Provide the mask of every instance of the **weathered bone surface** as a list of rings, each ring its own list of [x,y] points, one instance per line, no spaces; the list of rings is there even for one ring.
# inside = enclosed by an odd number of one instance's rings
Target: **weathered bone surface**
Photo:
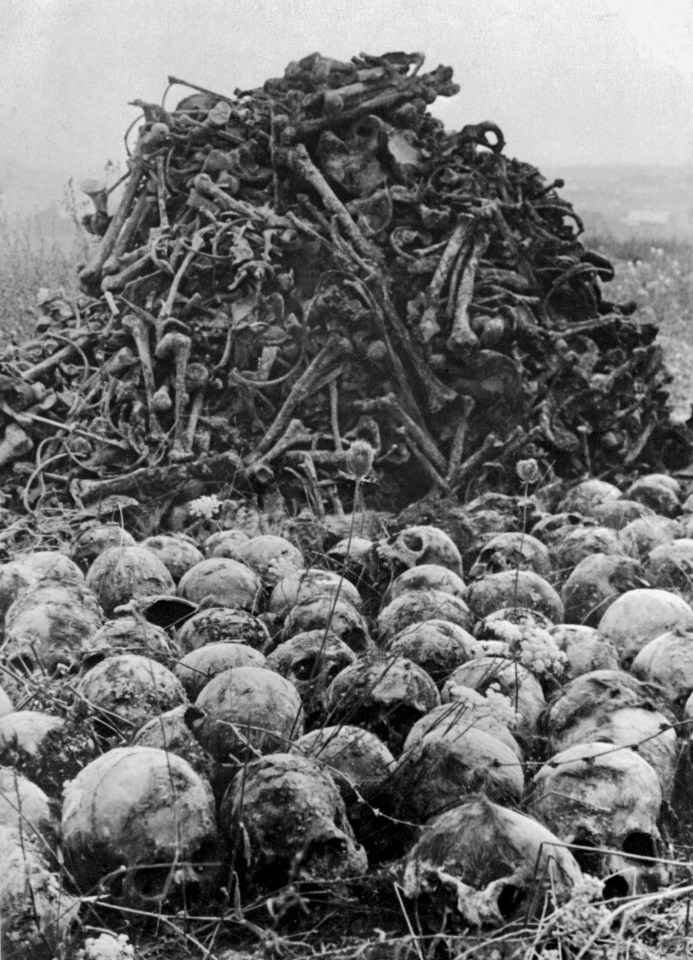
[[[667,872],[657,859],[661,853],[661,836],[657,825],[662,805],[662,792],[658,776],[646,760],[630,749],[617,749],[603,742],[588,742],[574,745],[554,755],[535,775],[529,810],[564,842],[583,848],[574,850],[574,855],[585,871],[608,880],[614,893],[635,895],[655,888],[667,880]],[[638,854],[650,859],[637,860]]]
[[[285,880],[335,880],[363,873],[367,866],[367,857],[362,847],[356,843],[339,790],[325,768],[314,760],[294,754],[276,753],[251,762],[237,774],[225,795],[220,814],[222,829],[230,838],[238,869],[242,863],[248,875],[258,884],[273,889]]]
[[[184,760],[173,753],[149,747],[114,748],[86,766],[66,788],[62,814],[62,834],[65,851],[79,889],[86,891],[113,871],[111,882],[121,881],[123,895],[131,902],[140,905],[161,903],[186,881],[201,881],[206,871],[213,872],[216,858],[217,836],[213,797],[210,787]],[[119,869],[123,864],[126,869],[122,875]]]
[[[582,878],[580,868],[571,854],[554,834],[536,820],[512,810],[492,803],[487,798],[478,798],[459,805],[437,817],[426,826],[422,836],[407,856],[405,862],[404,889],[409,898],[436,897],[460,912],[466,924],[476,928],[500,926],[516,917],[532,916],[543,911],[545,898],[567,899],[572,886]]]

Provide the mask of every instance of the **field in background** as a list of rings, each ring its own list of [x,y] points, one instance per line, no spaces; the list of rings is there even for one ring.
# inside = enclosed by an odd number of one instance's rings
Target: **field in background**
[[[677,413],[688,416],[693,395],[693,239],[664,237],[657,230],[653,236],[613,234],[588,231],[583,238],[584,245],[605,254],[616,266],[616,279],[605,287],[605,298],[617,302],[634,299],[638,305],[638,317],[644,321],[653,320],[659,325],[662,345],[675,378],[672,396]],[[76,267],[88,254],[90,241],[76,223],[62,219],[56,223],[45,216],[12,223],[0,206],[0,342],[28,339],[34,332],[34,309],[38,290],[43,287],[62,288],[67,296],[77,293]]]
[[[633,299],[638,305],[637,318],[657,323],[660,329],[660,340],[674,377],[671,394],[676,416],[690,416],[693,394],[693,241],[678,239],[615,238],[607,235],[587,235],[585,245],[607,256],[616,267],[616,279],[604,287],[605,298],[618,303]]]

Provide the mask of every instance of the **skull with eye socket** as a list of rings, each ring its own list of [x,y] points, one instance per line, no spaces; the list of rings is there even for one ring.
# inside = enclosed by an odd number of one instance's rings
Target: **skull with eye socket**
[[[216,874],[219,857],[213,793],[209,785],[181,757],[165,750],[139,746],[115,748],[92,761],[67,785],[63,804],[61,833],[67,861],[78,888],[84,892],[100,881],[131,905],[148,908],[162,904],[185,886],[189,896],[192,884],[206,888]]]
[[[646,760],[629,748],[618,748],[603,742],[589,742],[575,745],[556,754],[535,775],[529,810],[564,842],[575,846],[573,853],[583,870],[604,880],[606,896],[636,895],[656,889],[667,881],[667,871],[657,858],[661,855],[661,839],[657,825],[662,803],[662,792],[657,774]]]
[[[276,889],[278,884],[295,880],[312,881],[337,881],[350,875],[363,873],[367,867],[367,857],[362,847],[356,843],[339,790],[327,771],[313,759],[286,753],[274,753],[250,762],[236,774],[225,795],[220,810],[220,825],[235,852],[234,865],[253,887]]]
[[[462,577],[462,559],[459,551],[452,539],[438,527],[427,525],[410,526],[389,539],[378,541],[376,551],[381,560],[387,561],[397,570],[408,568],[423,564],[433,564],[445,567]]]
[[[308,726],[312,726],[324,719],[326,708],[326,692],[330,683],[341,670],[357,661],[357,655],[337,635],[326,629],[300,632],[277,646],[267,659],[267,666],[292,682],[298,691],[302,701]]]
[[[554,834],[536,820],[480,796],[458,805],[427,822],[420,838],[404,859],[404,888],[405,896],[417,900],[420,916],[439,933],[444,923],[449,928],[461,923],[467,928],[499,927],[515,919],[528,919],[542,912],[547,897],[558,903],[568,898],[573,887],[582,877],[579,866],[572,855]]]

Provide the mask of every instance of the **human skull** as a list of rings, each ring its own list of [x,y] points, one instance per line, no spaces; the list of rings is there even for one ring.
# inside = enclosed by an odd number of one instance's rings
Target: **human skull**
[[[654,516],[635,519],[618,532],[618,539],[620,546],[620,551],[645,562],[649,553],[656,547],[670,543],[680,536],[688,537],[689,533],[674,520],[659,516]]]
[[[204,559],[203,555],[193,542],[186,537],[160,534],[146,538],[138,545],[153,552],[169,571],[176,585],[186,572]]]
[[[563,603],[554,588],[542,577],[530,570],[506,571],[486,575],[480,579],[469,584],[466,600],[474,616],[481,619],[501,608],[520,606],[543,613],[553,623],[563,622],[564,616]]]
[[[471,794],[480,793],[499,803],[519,803],[524,790],[524,776],[521,763],[510,747],[490,733],[472,726],[464,730],[461,725],[447,726],[439,724],[417,739],[402,752],[388,785],[388,791],[393,798],[394,815],[399,819],[420,824],[457,804]]]
[[[107,616],[111,616],[116,607],[126,603],[133,598],[157,594],[175,594],[175,585],[169,570],[153,552],[141,546],[125,546],[121,547],[110,547],[100,553],[92,563],[86,575],[86,584],[95,593]]]
[[[558,544],[578,526],[596,526],[596,522],[576,512],[557,512],[541,518],[531,529],[531,534],[551,549]]]
[[[85,893],[98,882],[121,883],[124,899],[137,905],[162,903],[179,887],[190,881],[200,883],[213,872],[218,858],[214,801],[210,785],[193,771],[189,764],[174,753],[149,747],[116,747],[92,761],[66,786],[62,814],[62,839],[67,861],[78,888]]]
[[[493,535],[479,551],[476,561],[469,571],[469,578],[473,580],[489,574],[522,569],[531,570],[543,578],[549,578],[553,566],[549,551],[543,543],[532,535],[517,531],[512,531]]]
[[[397,840],[390,823],[380,815],[395,760],[387,746],[373,733],[353,725],[341,724],[311,731],[296,741],[291,752],[310,757],[326,765],[344,800],[348,818],[357,839],[366,849],[369,859],[383,860],[399,855],[401,847],[392,847]]]
[[[612,640],[593,627],[573,624],[551,625],[549,630],[560,651],[565,655],[565,679],[569,680],[583,674],[597,670],[618,670],[619,666],[618,652]]]
[[[304,714],[300,696],[295,686],[288,680],[266,667],[245,666],[225,670],[208,682],[197,697],[195,705],[200,714],[192,724],[195,734],[204,748],[220,763],[242,762],[250,756],[285,749],[304,732]]]
[[[681,512],[680,493],[680,484],[677,489],[670,483],[671,478],[661,475],[654,474],[641,477],[634,481],[625,493],[625,498],[643,503],[657,514],[661,516],[670,518],[675,517]]]
[[[42,845],[37,841],[9,827],[0,827],[0,859],[2,866],[0,873],[0,955],[8,960],[49,960],[62,954],[78,921],[80,900],[67,892],[59,875],[51,870]]]
[[[97,748],[90,726],[79,719],[68,719],[33,710],[19,710],[0,718],[0,763],[23,773],[52,798],[61,796],[63,781],[71,778],[95,755]]]
[[[408,527],[389,539],[378,541],[376,550],[381,559],[408,568],[423,564],[436,564],[447,568],[462,577],[462,559],[459,551],[452,539],[438,527],[427,525]]]
[[[530,671],[514,660],[502,657],[486,656],[467,662],[453,672],[444,685],[441,694],[443,702],[454,701],[457,687],[470,687],[482,694],[499,694],[508,700],[517,716],[514,732],[523,747],[533,743],[539,732],[539,719],[545,707],[545,700],[541,685],[537,679]]]
[[[599,670],[579,676],[564,686],[548,707],[542,721],[547,733],[550,748],[554,754],[573,745],[597,740],[637,749],[644,759],[648,761],[658,775],[664,798],[669,799],[672,793],[679,752],[676,733],[673,727],[674,717],[659,690],[622,671]]]
[[[211,756],[201,745],[191,729],[190,715],[196,718],[195,708],[187,704],[183,704],[166,711],[148,721],[135,732],[129,742],[130,746],[152,747],[174,753],[186,760],[199,775],[210,782],[216,791],[220,769]],[[228,785],[228,777],[223,787]]]
[[[631,590],[651,585],[642,566],[634,559],[621,554],[596,553],[586,557],[578,563],[561,588],[561,596],[564,606],[565,622],[597,627],[608,608],[621,595]]]
[[[208,682],[215,676],[224,671],[236,667],[245,666],[264,667],[267,662],[264,655],[246,644],[221,641],[207,644],[188,653],[177,662],[173,670],[174,675],[180,680],[189,699],[194,701]]]
[[[319,596],[339,596],[345,598],[359,611],[362,607],[362,600],[358,590],[352,583],[336,572],[317,568],[295,571],[279,580],[272,590],[269,603],[269,612],[279,618],[284,619],[296,603]]]
[[[573,856],[554,834],[534,819],[509,808],[497,805],[482,796],[458,805],[436,817],[425,826],[421,837],[405,858],[404,891],[408,898],[425,899],[441,915],[452,901],[466,926],[478,928],[500,926],[517,918],[530,918],[542,913],[546,898],[567,899],[573,886],[581,879],[581,871]]]
[[[687,630],[679,629],[661,634],[649,641],[640,651],[631,664],[630,671],[637,679],[658,685],[664,692],[670,706],[679,720],[683,716],[686,703],[693,692],[693,627]]]
[[[562,584],[579,563],[587,557],[595,553],[616,554],[621,552],[618,534],[612,529],[607,527],[592,525],[586,523],[574,527],[551,548],[551,556],[555,574],[552,582]]]
[[[435,590],[446,592],[460,599],[464,599],[466,591],[466,585],[461,577],[448,568],[435,564],[422,564],[405,570],[394,579],[387,589],[383,599],[385,604],[408,592]]]
[[[131,653],[153,658],[168,666],[174,662],[179,652],[163,629],[147,622],[143,617],[129,616],[121,616],[105,622],[94,634],[83,639],[79,647],[82,669],[88,669],[107,657],[117,654]]]
[[[624,498],[610,500],[595,506],[591,509],[590,514],[599,524],[620,531],[631,522],[636,519],[650,516],[654,516],[654,512],[642,503]]]
[[[217,532],[207,537],[204,543],[204,551],[207,558],[225,557],[236,560],[240,560],[241,556],[240,551],[243,544],[247,543],[250,538],[248,534],[238,529],[230,529]]]
[[[277,646],[268,657],[268,666],[293,683],[301,696],[307,720],[311,725],[324,719],[327,687],[339,672],[357,660],[357,656],[348,645],[327,629],[301,632]]]
[[[405,738],[413,724],[441,701],[434,682],[426,672],[406,658],[377,654],[365,658],[344,669],[334,678],[327,691],[328,720],[360,726],[376,734],[386,743],[396,757],[400,752]]]
[[[82,677],[78,686],[79,695],[88,705],[99,733],[105,737],[130,735],[149,719],[188,700],[179,679],[168,669],[153,659],[134,654],[121,654],[106,658],[89,669]]]
[[[305,564],[301,551],[292,543],[283,537],[270,534],[262,534],[251,538],[239,545],[238,551],[239,559],[246,564],[259,575],[266,585],[273,586],[283,577],[303,569]]]
[[[471,631],[473,619],[468,606],[465,601],[449,593],[436,589],[407,592],[402,594],[382,608],[377,618],[378,632],[382,642],[388,642],[412,624],[424,622],[431,619],[446,620],[461,627],[466,631]]]
[[[657,825],[662,803],[662,792],[657,774],[646,760],[630,749],[617,749],[603,742],[588,742],[574,745],[554,755],[535,775],[528,810],[548,827],[560,840],[583,849],[574,849],[575,858],[586,872],[607,881],[606,893],[613,896],[636,895],[658,887],[668,878],[657,858],[661,853],[660,834]],[[638,855],[653,859],[637,860]]]
[[[693,602],[693,538],[685,537],[674,540],[672,543],[665,543],[652,549],[648,555],[645,568],[653,586],[676,593],[689,603]]]
[[[0,829],[10,828],[18,834],[34,837],[49,846],[55,833],[55,824],[49,798],[45,792],[28,778],[9,766],[0,766]]]
[[[13,560],[0,565],[0,620],[4,617],[12,603],[27,589],[32,589],[41,584],[84,587],[84,575],[77,565],[63,554],[56,551],[38,551],[33,553],[21,554]]]
[[[60,667],[75,670],[80,662],[82,645],[89,642],[103,622],[103,616],[98,603],[91,591],[78,585],[63,586],[49,581],[44,581],[32,589],[23,590],[9,608],[5,617],[5,638],[3,653],[8,665],[27,670],[40,668],[45,675],[55,673]]]
[[[72,544],[71,557],[75,562],[86,569],[101,552],[110,547],[136,546],[136,542],[132,535],[117,522],[92,522],[79,530]]]
[[[184,574],[178,586],[178,593],[182,597],[198,604],[209,596],[217,606],[235,608],[252,612],[257,609],[262,591],[262,582],[258,574],[243,562],[225,557],[213,557],[198,563]]]
[[[621,497],[621,491],[613,484],[595,478],[579,482],[570,489],[559,505],[561,511],[572,511],[587,515],[592,507]]]
[[[264,622],[258,617],[242,609],[220,606],[214,606],[201,609],[186,621],[176,632],[176,640],[183,652],[189,652],[212,642],[243,643],[264,653],[270,642],[270,634]]]
[[[348,599],[336,594],[328,593],[310,596],[306,599],[296,603],[286,616],[280,636],[282,641],[286,641],[296,634],[314,630],[329,630],[341,639],[357,654],[365,653],[373,646],[368,630],[367,621]]]
[[[603,615],[598,625],[599,633],[614,643],[623,669],[627,669],[640,651],[649,641],[666,632],[680,629],[685,631],[693,628],[693,610],[688,602],[681,597],[666,590],[641,588],[627,591],[616,598]]]
[[[386,648],[389,653],[410,659],[424,669],[438,685],[442,684],[457,667],[471,659],[482,654],[481,646],[475,638],[464,628],[446,619],[431,619],[411,624],[394,636],[387,644]]]
[[[277,888],[278,883],[295,880],[332,881],[363,873],[367,867],[367,857],[362,847],[356,843],[338,788],[325,769],[314,760],[294,754],[276,753],[252,761],[237,773],[228,789],[221,806],[220,823],[251,881],[261,887]]]
[[[516,716],[508,699],[505,715],[497,701],[490,700],[470,687],[456,686],[454,690],[454,699],[435,707],[413,725],[404,743],[404,750],[408,750],[430,733],[434,733],[445,738],[453,739],[459,734],[464,734],[473,729],[477,729],[490,734],[510,749],[519,761],[523,761],[523,751],[511,731],[516,722]]]

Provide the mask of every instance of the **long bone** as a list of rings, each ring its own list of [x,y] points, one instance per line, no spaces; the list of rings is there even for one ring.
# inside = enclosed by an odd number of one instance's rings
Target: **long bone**
[[[479,339],[471,328],[469,321],[469,307],[471,303],[476,272],[479,261],[489,243],[489,235],[483,228],[476,236],[472,242],[469,254],[465,257],[465,261],[455,296],[455,302],[451,329],[446,344],[447,349],[451,352],[460,355],[464,355],[479,347]]]
[[[172,331],[163,335],[157,344],[155,351],[156,358],[160,360],[169,360],[173,358],[175,366],[174,437],[169,457],[174,462],[180,462],[192,458],[192,453],[187,450],[184,443],[185,433],[185,425],[183,419],[183,413],[188,397],[186,389],[186,369],[192,345],[191,338],[179,332]]]
[[[332,334],[318,354],[313,359],[307,368],[293,385],[289,395],[265,435],[248,461],[251,464],[257,461],[272,445],[288,424],[294,410],[329,374],[338,375],[340,361],[353,352],[353,346],[349,340],[336,334]]]
[[[319,194],[326,208],[336,219],[357,251],[364,257],[379,263],[383,258],[383,253],[379,248],[366,239],[344,205],[331,188],[321,172],[312,161],[308,152],[302,143],[291,148],[278,151],[278,158]]]
[[[406,437],[418,446],[428,459],[439,472],[444,472],[447,466],[446,462],[429,433],[416,423],[402,407],[398,402],[394,394],[390,393],[386,395],[372,400],[356,401],[355,405],[368,414],[378,410],[389,413],[402,427]]]
[[[144,321],[133,313],[128,313],[121,319],[122,326],[130,332],[135,342],[141,366],[147,404],[150,432],[153,438],[159,440],[163,438],[164,433],[159,422],[153,402],[153,398],[156,390],[153,369],[149,335],[151,330]]]
[[[419,323],[419,332],[422,342],[427,343],[441,329],[437,319],[440,308],[439,297],[462,248],[468,242],[472,225],[470,218],[466,215],[461,215],[457,225],[453,231],[441,256],[436,270],[426,293],[426,304]]]
[[[204,406],[206,389],[210,379],[210,375],[205,365],[201,363],[189,363],[187,367],[185,385],[189,397],[193,397],[183,438],[183,447],[187,455],[193,456],[193,443],[198,423]]]
[[[266,482],[270,477],[269,465],[288,449],[298,443],[309,443],[313,438],[312,432],[298,419],[293,419],[288,423],[284,435],[262,456],[256,459],[251,463],[246,465],[247,475],[256,478],[262,482]]]
[[[79,279],[82,284],[88,285],[100,280],[103,265],[111,254],[121,231],[130,213],[132,205],[135,199],[144,170],[144,160],[138,156],[134,156],[130,162],[130,176],[119,206],[90,262],[79,274]]]

